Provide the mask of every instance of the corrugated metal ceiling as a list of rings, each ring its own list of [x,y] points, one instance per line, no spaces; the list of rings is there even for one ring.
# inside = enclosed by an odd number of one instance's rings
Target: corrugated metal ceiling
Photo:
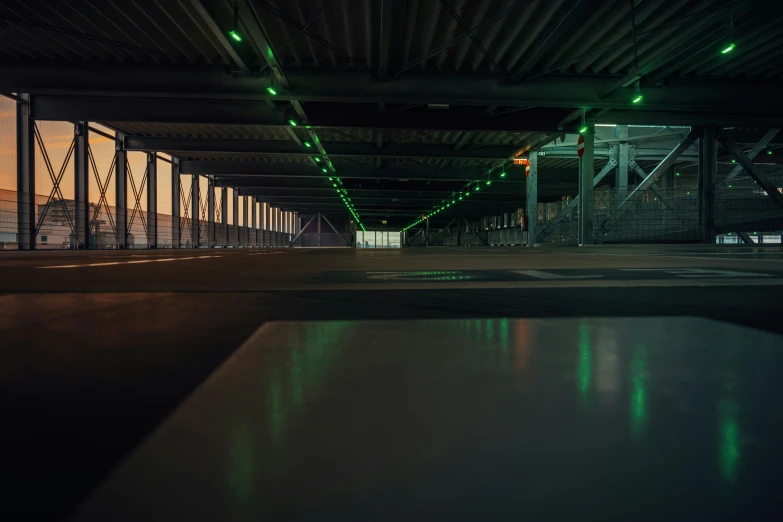
[[[442,0],[398,0],[392,3],[389,51],[390,74],[420,71],[466,71],[486,73],[517,73],[524,77],[541,74],[581,74],[622,75],[634,69],[633,35],[629,5],[625,0]],[[87,61],[233,65],[218,36],[207,28],[191,0],[73,0],[49,1],[7,0],[0,3],[0,60]],[[780,22],[783,2],[752,0],[637,0],[635,14],[639,68],[661,63],[683,49],[692,48],[693,55],[667,74],[671,77],[709,76],[766,78],[783,74],[783,26]],[[284,0],[251,0],[284,68],[303,68],[377,70],[380,50],[381,0],[319,0],[307,2]],[[223,32],[233,27],[233,0],[203,0],[203,4]],[[711,51],[725,40],[729,21],[733,21],[733,37],[738,48],[728,57]],[[246,40],[235,47],[252,68],[262,68],[258,52]]]

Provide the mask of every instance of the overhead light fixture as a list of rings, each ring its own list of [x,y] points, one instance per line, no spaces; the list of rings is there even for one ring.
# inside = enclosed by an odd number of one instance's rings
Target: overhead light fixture
[[[503,170],[500,175],[501,178],[506,177],[506,172],[507,171]]]
[[[277,95],[277,91],[272,87],[270,86],[265,90],[267,90],[269,94],[273,96]]]
[[[232,30],[228,33],[231,38],[237,42],[241,42],[242,38],[240,34],[235,30]]]
[[[316,156],[315,158],[314,158],[316,162],[321,162],[321,158]]]
[[[767,155],[772,155],[773,153],[773,152],[770,146],[768,146],[766,151]]]
[[[294,119],[289,119],[289,123],[292,127],[296,127],[298,124],[296,120]]]
[[[474,188],[475,191],[479,191],[480,189],[480,185],[476,184]]]
[[[733,28],[733,15],[729,20],[729,22],[726,28],[725,39],[720,52],[725,55],[731,52],[736,46],[734,41]]]
[[[329,171],[325,168],[323,168],[321,169],[323,173],[327,173]]]
[[[635,81],[635,90],[634,95],[632,99],[632,103],[636,104],[640,102],[642,100],[643,96],[641,93],[640,88],[640,80]]]
[[[586,109],[583,108],[582,111],[581,117],[581,121],[579,133],[583,134],[588,131],[588,126],[586,122]]]
[[[312,145],[309,141],[305,141],[304,144],[305,147],[310,148],[312,147]]]

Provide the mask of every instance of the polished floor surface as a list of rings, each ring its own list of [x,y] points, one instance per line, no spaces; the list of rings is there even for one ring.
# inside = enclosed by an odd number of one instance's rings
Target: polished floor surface
[[[739,520],[780,519],[779,464],[783,459],[780,442],[783,347],[781,336],[714,321],[692,318],[495,319],[369,322],[281,322],[264,325],[199,387],[97,490],[72,518],[76,521],[267,520]]]
[[[0,520],[56,519],[71,511],[261,325],[274,321],[385,321],[434,319],[475,320],[554,318],[706,318],[783,334],[783,300],[779,299],[783,277],[783,255],[780,247],[611,246],[584,248],[445,248],[390,250],[212,250],[1,253],[0,258],[0,408],[4,423],[0,434],[1,490]],[[743,380],[753,379],[743,368]]]

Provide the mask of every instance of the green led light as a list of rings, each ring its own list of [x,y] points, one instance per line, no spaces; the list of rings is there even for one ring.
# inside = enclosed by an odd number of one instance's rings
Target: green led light
[[[328,171],[328,169],[324,168],[321,169],[323,173],[327,173]]]
[[[238,42],[242,42],[242,38],[237,31],[233,30],[232,30],[228,33],[231,37],[231,38]]]
[[[273,87],[269,86],[271,87],[267,87],[267,89],[266,89],[270,95],[275,96],[273,95],[277,95],[277,92]]]
[[[721,54],[726,54],[732,51],[736,46],[736,44],[734,43],[729,43],[728,46],[721,50]]]
[[[506,177],[506,172],[504,171],[502,172],[501,172],[500,176],[501,178]]]
[[[644,97],[640,94],[638,94],[632,99],[632,103],[634,103],[635,104],[640,102],[643,98]]]
[[[314,158],[316,162],[321,162],[321,158],[320,157],[316,157]]]
[[[486,185],[491,185],[492,181],[491,180],[487,180],[486,183]]]
[[[732,159],[731,161],[732,163],[736,163],[736,159]]]
[[[479,191],[480,190],[480,186],[478,185],[477,184],[474,188],[475,191]]]
[[[466,192],[465,196],[468,197],[470,196],[470,192]]]
[[[687,190],[686,195],[690,195],[690,191],[688,191]]]
[[[772,155],[773,153],[771,149],[768,149],[767,152],[768,155]]]
[[[732,188],[732,187],[731,183],[729,186],[728,184],[728,188]]]
[[[586,125],[579,130],[580,135],[588,131],[588,127]]]
[[[296,120],[292,119],[289,119],[289,124],[294,127],[298,126]]]
[[[308,148],[312,147],[312,145],[309,141],[305,141],[304,144],[304,146]]]

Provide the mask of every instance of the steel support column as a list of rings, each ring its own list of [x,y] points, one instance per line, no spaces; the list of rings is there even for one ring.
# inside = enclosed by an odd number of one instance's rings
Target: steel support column
[[[35,200],[35,160],[34,121],[30,116],[30,98],[28,94],[20,94],[16,107],[16,147],[17,169],[17,247],[21,250],[34,250],[36,239],[35,235],[36,223]]]
[[[251,235],[253,239],[251,240],[252,246],[257,246],[257,204],[255,196],[251,196],[249,199],[251,207],[251,223],[250,228],[252,231]]]
[[[584,138],[584,152],[581,159],[579,205],[579,245],[588,245],[593,244],[591,220],[591,210],[593,205],[594,155],[594,146],[595,128],[594,124],[590,123],[587,131],[583,134]]]
[[[237,189],[233,189],[233,210],[232,214],[234,226],[238,229],[239,225],[239,194]]]
[[[615,183],[615,193],[617,204],[621,203],[627,195],[628,190],[629,172],[629,149],[628,136],[628,125],[618,125],[615,129],[615,137],[620,140],[616,146],[616,153],[617,169]]]
[[[334,232],[334,233],[340,237],[343,237],[344,243],[345,241],[346,246],[348,246],[348,241],[334,226],[328,219],[326,215],[321,216],[327,224]]]
[[[316,217],[314,214],[299,230],[296,235],[291,241],[291,246],[295,243],[310,224]]]
[[[172,248],[179,248],[181,243],[180,234],[180,207],[181,203],[180,184],[180,164],[178,158],[172,158],[171,177],[171,196],[172,218],[171,226],[172,230]]]
[[[425,247],[429,246],[430,234],[430,218],[425,219],[425,235],[424,239]]]
[[[528,236],[527,246],[531,247],[535,245],[537,238],[538,198],[538,156],[537,151],[532,151],[529,155],[529,171],[526,180],[526,212],[528,223]]]
[[[115,211],[116,213],[115,222],[117,241],[116,239],[118,249],[124,249],[128,247],[127,205],[127,185],[128,181],[127,170],[127,153],[124,148],[122,135],[118,133],[116,141],[115,184]],[[179,180],[177,174],[177,195],[179,195]],[[172,164],[172,172],[174,172],[174,167]]]
[[[698,149],[699,154],[697,186],[698,196],[698,225],[700,229],[699,237],[704,244],[715,244],[715,194],[717,175],[717,143],[715,127],[704,127]]]
[[[242,213],[243,211],[243,216],[242,220],[244,227],[249,228],[248,211],[248,207],[249,201],[248,196],[242,196],[243,202],[242,208],[243,207]]]
[[[75,140],[74,147],[74,187],[75,191],[74,198],[74,210],[75,214],[74,225],[74,246],[78,249],[85,249],[89,247],[89,226],[90,222],[88,193],[90,168],[89,157],[88,122],[81,121],[75,123],[74,128]]]
[[[606,232],[612,228],[620,218],[622,209],[631,202],[641,197],[645,191],[649,189],[662,174],[674,164],[681,154],[691,146],[696,139],[696,133],[692,130],[647,176],[616,208],[613,212],[601,225],[602,232]]]
[[[224,242],[223,247],[228,246],[229,231],[228,206],[228,187],[221,187],[221,212],[222,228],[224,231]]]
[[[221,224],[223,227],[223,246],[226,247],[228,246],[228,187],[220,187],[220,214]]]
[[[208,241],[209,248],[214,248],[216,244],[215,208],[215,195],[214,178],[208,178],[207,207],[207,219]]]
[[[780,131],[780,128],[774,128],[769,130],[761,140],[747,153],[747,157],[752,160],[759,154]],[[738,165],[733,168],[731,172],[726,176],[725,181],[727,183],[733,180],[743,169],[742,165]]]
[[[317,214],[317,246],[320,247],[322,246],[321,237],[321,214],[319,211]]]
[[[147,216],[147,247],[153,249],[157,247],[158,235],[157,202],[157,155],[154,151],[147,154]]]
[[[577,195],[550,221],[547,224],[539,235],[539,240],[540,240],[548,236],[563,219],[576,208],[580,200],[579,196]],[[610,159],[610,160],[595,177],[593,181],[593,188],[612,170],[618,165],[614,159]]]
[[[200,196],[200,177],[197,173],[192,175],[191,190],[191,244],[193,248],[198,248],[200,245]]]
[[[755,168],[753,161],[746,156],[740,148],[735,144],[733,140],[724,133],[720,133],[717,137],[722,146],[726,149],[743,169],[758,185],[779,208],[783,209],[783,196],[774,182],[763,173]]]

